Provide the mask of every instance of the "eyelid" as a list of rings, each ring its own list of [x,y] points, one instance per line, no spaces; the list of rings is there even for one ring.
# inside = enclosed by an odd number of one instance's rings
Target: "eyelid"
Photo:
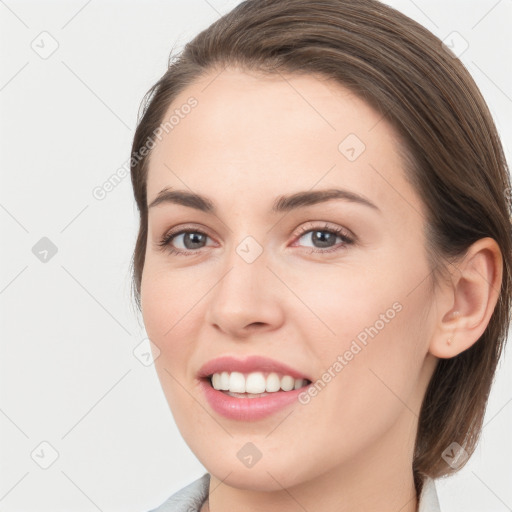
[[[189,224],[179,225],[170,229],[164,233],[163,237],[167,237],[171,235],[176,235],[181,233],[185,231],[191,231],[196,230],[200,232],[204,232],[206,234],[211,238],[213,238],[210,233],[209,229],[203,226],[198,224],[191,223]]]
[[[299,227],[300,233],[295,237],[300,238],[306,233],[312,231],[337,231],[341,235],[345,236],[349,238],[355,242],[357,238],[353,232],[346,228],[342,226],[332,223],[328,221],[309,221]],[[317,224],[317,222],[323,222],[324,225]]]
[[[309,221],[302,224],[298,228],[295,228],[293,236],[297,239],[302,237],[305,233],[316,230],[318,231],[325,230],[334,230],[339,231],[344,235],[356,241],[357,238],[351,231],[344,227],[326,221]],[[206,227],[198,224],[190,223],[171,228],[162,235],[161,239],[165,239],[175,235],[183,234],[183,232],[197,230],[198,232],[202,232],[212,239],[214,238]],[[323,222],[325,224],[323,225],[316,224],[319,222]],[[300,231],[297,234],[297,229]]]

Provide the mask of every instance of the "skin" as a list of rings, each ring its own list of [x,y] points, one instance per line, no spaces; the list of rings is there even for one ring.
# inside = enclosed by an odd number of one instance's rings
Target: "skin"
[[[405,177],[394,131],[381,115],[337,83],[310,75],[265,77],[229,67],[221,73],[213,71],[185,89],[169,108],[169,114],[194,95],[199,104],[152,149],[147,184],[148,205],[165,186],[209,196],[218,210],[217,216],[178,204],[162,204],[149,210],[148,238],[141,287],[142,312],[148,336],[160,352],[154,363],[165,395],[179,429],[188,445],[211,475],[209,503],[204,504],[201,511],[259,511],[414,512],[418,506],[411,467],[420,405],[439,357],[453,357],[476,342],[485,329],[497,299],[502,273],[500,252],[493,239],[478,240],[452,269],[451,277],[431,291],[424,235],[424,205]],[[199,389],[196,374],[203,363],[221,355],[264,355],[281,361],[319,379],[365,328],[371,326],[398,301],[403,308],[351,360],[306,406],[298,403],[258,421],[241,422],[224,418],[212,410]],[[300,191],[333,187],[349,189],[370,199],[381,211],[343,200],[332,200],[283,214],[269,212],[275,197]],[[190,255],[173,255],[156,245],[171,227],[203,230],[209,237],[190,250],[179,235],[171,243]],[[315,244],[314,231],[324,231],[327,222],[329,228],[342,227],[358,239],[349,246],[334,234],[330,246]],[[350,162],[337,146],[352,132],[367,146],[357,160]],[[235,250],[246,236],[252,236],[264,251],[253,263],[247,263]],[[240,462],[236,452],[251,441],[263,455],[250,469]],[[338,246],[338,252],[310,253],[311,249],[321,251]],[[301,226],[313,230],[300,235]]]

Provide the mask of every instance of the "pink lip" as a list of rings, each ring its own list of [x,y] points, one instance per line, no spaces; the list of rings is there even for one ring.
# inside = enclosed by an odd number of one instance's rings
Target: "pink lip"
[[[275,372],[284,375],[289,375],[295,378],[307,379],[313,381],[311,378],[288,366],[278,361],[261,356],[253,355],[242,360],[229,356],[220,357],[209,361],[201,367],[198,373],[198,378],[204,378],[216,373],[224,371],[232,372],[237,371],[241,373],[248,373],[257,371],[268,372]]]
[[[274,392],[263,397],[257,398],[238,398],[230,396],[223,392],[215,389],[211,386],[208,380],[200,380],[200,386],[208,402],[214,411],[230,419],[245,421],[257,420],[266,417],[283,408],[293,403],[298,401],[298,395],[306,390],[307,386],[295,390]]]
[[[294,369],[277,361],[260,356],[251,356],[243,360],[237,359],[229,356],[225,356],[210,361],[203,365],[198,373],[201,388],[209,404],[214,411],[230,419],[245,421],[257,420],[268,416],[281,409],[298,401],[298,395],[306,390],[307,386],[289,391],[278,391],[259,398],[241,398],[233,397],[213,388],[208,377],[214,373],[237,371],[243,373],[249,373],[255,371],[274,372],[298,378],[313,380]]]

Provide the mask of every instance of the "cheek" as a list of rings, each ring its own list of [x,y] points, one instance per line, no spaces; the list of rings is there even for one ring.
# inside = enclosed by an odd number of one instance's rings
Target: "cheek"
[[[343,265],[321,268],[314,273],[314,277],[303,273],[301,278],[289,276],[290,285],[300,302],[295,299],[293,307],[291,302],[287,315],[294,315],[290,321],[298,323],[308,342],[324,366],[339,354],[349,350],[352,340],[357,339],[359,344],[364,346],[364,342],[370,337],[366,329],[377,322],[382,330],[380,315],[387,313],[387,317],[392,318],[397,313],[392,304],[398,299],[398,294],[392,291],[397,288],[382,279],[383,272],[376,268],[365,272],[353,265],[344,263]]]
[[[333,386],[325,385],[333,394],[328,398],[343,405],[354,396],[364,403],[371,403],[378,408],[384,403],[389,407],[388,398],[400,404],[391,390],[406,398],[413,388],[412,384],[418,376],[427,350],[429,329],[423,318],[429,302],[427,287],[428,265],[417,255],[412,266],[405,250],[394,253],[383,253],[378,263],[366,267],[364,273],[359,269],[346,266],[331,267],[316,273],[314,279],[295,279],[294,288],[301,299],[309,308],[309,312],[297,307],[295,320],[300,325],[308,344],[308,349],[320,373],[324,372],[322,380],[336,382]]]
[[[182,328],[179,322],[180,318],[185,318],[187,311],[191,309],[188,303],[194,300],[194,288],[190,286],[190,278],[179,273],[166,268],[165,263],[154,257],[149,256],[146,261],[141,282],[141,308],[145,326],[149,336],[153,335],[157,339],[169,339],[173,337],[177,327]]]
[[[166,382],[172,379],[166,370],[181,381],[185,378],[186,365],[182,364],[190,359],[194,336],[190,331],[191,327],[198,326],[198,308],[192,307],[198,300],[190,286],[189,281],[185,284],[180,282],[179,276],[174,275],[167,270],[162,271],[148,265],[144,270],[141,283],[141,305],[143,320],[148,337],[157,346],[160,351],[159,357],[155,360],[155,366],[163,386],[167,388]]]
[[[141,307],[144,324],[149,338],[162,349],[160,341],[168,328],[166,319],[170,310],[172,310],[170,302],[171,297],[168,291],[165,278],[160,279],[150,270],[147,263],[142,276],[141,285]]]

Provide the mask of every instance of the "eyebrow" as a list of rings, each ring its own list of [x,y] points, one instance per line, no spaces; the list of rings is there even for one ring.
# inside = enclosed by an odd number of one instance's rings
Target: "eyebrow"
[[[343,200],[369,207],[381,213],[380,208],[365,197],[349,190],[331,188],[326,190],[306,191],[299,192],[286,196],[280,196],[275,199],[271,211],[273,213],[282,213],[335,199]],[[148,209],[167,203],[178,204],[208,213],[216,214],[217,212],[213,201],[207,197],[193,192],[182,190],[173,190],[167,187],[160,191],[156,198],[149,204]]]

